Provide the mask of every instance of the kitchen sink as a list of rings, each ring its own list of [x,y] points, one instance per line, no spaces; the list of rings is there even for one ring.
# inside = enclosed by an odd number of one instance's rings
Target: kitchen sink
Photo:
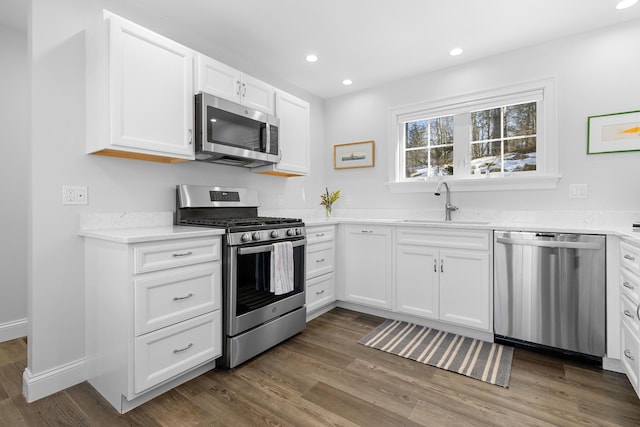
[[[489,221],[476,221],[454,220],[449,221],[441,220],[414,219],[406,219],[404,220],[400,220],[401,223],[413,224],[436,225],[486,225],[490,223]]]

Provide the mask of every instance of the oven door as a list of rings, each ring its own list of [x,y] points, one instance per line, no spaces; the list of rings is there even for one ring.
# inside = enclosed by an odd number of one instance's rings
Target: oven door
[[[269,244],[247,246],[228,246],[229,258],[226,286],[225,304],[226,308],[226,332],[228,336],[234,336],[304,306],[305,302],[305,252],[306,238],[293,241],[293,263],[294,267],[293,278],[294,290],[288,293],[277,295],[269,291],[271,267],[270,259],[273,245]]]

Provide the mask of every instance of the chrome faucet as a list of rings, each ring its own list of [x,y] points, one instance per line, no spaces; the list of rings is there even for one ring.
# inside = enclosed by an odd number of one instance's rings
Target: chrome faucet
[[[450,203],[450,189],[446,181],[440,181],[435,190],[435,196],[441,196],[441,187],[444,186],[446,191],[445,215],[445,221],[451,221],[451,211],[457,211],[458,207],[455,206]]]

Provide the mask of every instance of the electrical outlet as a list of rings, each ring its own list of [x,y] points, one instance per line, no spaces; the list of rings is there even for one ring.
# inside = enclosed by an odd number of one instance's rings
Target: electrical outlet
[[[349,206],[352,204],[352,199],[351,195],[346,195],[345,199],[345,203],[348,207]]]
[[[85,186],[68,186],[66,185],[62,187],[62,205],[88,205],[88,188]]]
[[[587,184],[570,184],[569,187],[569,198],[587,198],[588,192]]]
[[[284,206],[284,195],[278,195],[278,197],[277,202],[279,207],[280,207]]]

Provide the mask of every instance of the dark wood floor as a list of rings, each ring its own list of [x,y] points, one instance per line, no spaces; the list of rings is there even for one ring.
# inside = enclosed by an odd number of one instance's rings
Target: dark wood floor
[[[22,395],[22,373],[26,365],[26,340],[20,339],[0,344],[0,426],[128,426],[175,426],[226,425],[230,426],[279,425],[302,426],[329,425],[353,426],[468,425],[546,425],[575,426],[579,425],[640,426],[640,401],[624,375],[608,372],[579,363],[516,349],[509,388],[495,386],[365,347],[357,343],[362,336],[380,323],[382,319],[341,309],[334,310],[310,322],[303,333],[231,371],[211,371],[123,415],[118,415],[105,400],[85,382],[28,405]]]

